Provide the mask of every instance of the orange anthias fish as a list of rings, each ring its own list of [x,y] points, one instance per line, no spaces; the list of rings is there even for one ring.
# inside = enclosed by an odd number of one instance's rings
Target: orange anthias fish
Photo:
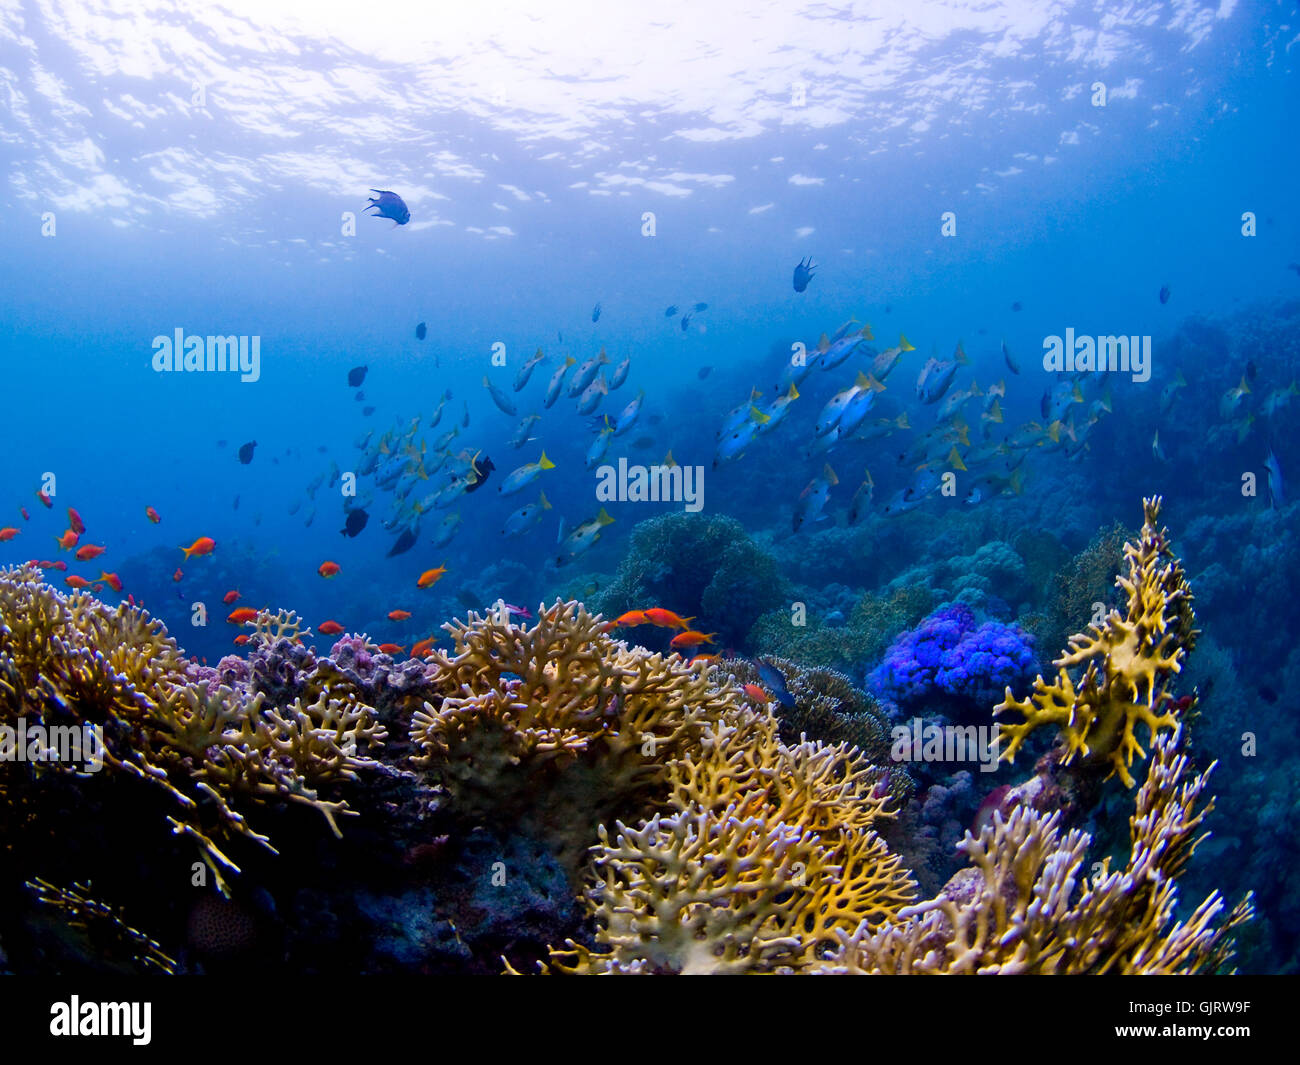
[[[48,508],[52,509],[53,505],[51,498],[42,490],[38,490],[37,495],[39,500]]]
[[[670,646],[676,649],[694,647],[706,643],[714,643],[713,638],[719,633],[706,634],[696,630],[688,630],[680,633],[670,641]]]
[[[91,544],[80,546],[76,552],[75,558],[79,561],[85,561],[94,559],[103,553],[107,549],[103,546]]]
[[[20,511],[25,521],[30,521],[30,515],[25,506],[20,506]]]
[[[5,527],[0,529],[0,542],[3,542],[11,540],[17,535],[19,535],[20,530],[14,527]]]
[[[245,645],[249,642],[250,638],[249,634],[241,634],[235,637],[233,642],[237,645]]]
[[[73,529],[68,529],[61,537],[55,537],[62,550],[68,550],[76,546],[80,537]]]
[[[341,568],[337,563],[327,560],[320,565],[318,572],[321,577],[328,579],[333,577],[339,573]]]
[[[227,592],[223,597],[223,604],[230,605],[237,601],[240,597],[240,592],[236,589]]]
[[[421,574],[417,581],[417,587],[422,588],[427,588],[433,585],[444,576],[446,572],[445,564],[437,568],[428,570]]]
[[[328,635],[336,635],[341,633],[345,630],[341,624],[333,620],[328,620],[318,626],[318,630],[321,634]]]
[[[395,655],[404,652],[405,648],[403,646],[390,643],[379,644],[379,650],[383,653],[390,655]]]
[[[760,705],[765,705],[772,700],[770,694],[760,687],[751,683],[744,685],[744,690],[747,696],[756,703]]]
[[[67,570],[67,564],[61,560],[42,563],[42,568],[52,568],[64,572]]]
[[[657,607],[643,611],[646,622],[659,627],[670,627],[684,629],[689,629],[689,622],[696,619],[692,617],[682,618],[673,611]]]
[[[621,615],[611,623],[611,627],[638,626],[649,623],[645,611],[639,610],[631,610]]]
[[[85,526],[78,512],[72,507],[67,508],[70,527],[79,535],[85,532]]]
[[[705,664],[711,663],[715,661],[720,657],[716,654],[708,654],[702,653],[694,656],[688,661],[688,665]]]
[[[65,578],[65,583],[77,590],[83,589],[91,583],[79,575],[72,575]]]
[[[210,537],[206,537],[197,538],[189,548],[181,547],[180,549],[184,551],[187,560],[193,555],[198,555],[200,556],[209,554],[215,549],[215,541]]]
[[[416,658],[423,658],[432,652],[433,647],[436,637],[430,637],[417,643],[411,648],[411,657]]]
[[[248,607],[244,608],[238,608],[231,612],[228,617],[228,623],[235,624],[241,624],[255,619],[258,615],[259,611]]]
[[[400,609],[396,609],[389,612],[387,616],[390,620],[396,621],[407,620],[412,616],[410,612]]]
[[[101,572],[99,580],[110,586],[116,593],[122,593],[122,584],[120,579],[115,573]]]
[[[183,575],[182,569],[179,566],[175,571],[172,578],[174,582],[178,582],[182,579]]]
[[[146,506],[146,515],[151,522],[155,524],[159,523],[161,519],[157,511],[151,506]]]

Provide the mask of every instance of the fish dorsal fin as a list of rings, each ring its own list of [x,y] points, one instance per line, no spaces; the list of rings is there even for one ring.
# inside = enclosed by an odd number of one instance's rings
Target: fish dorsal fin
[[[830,347],[830,340],[826,333],[823,333],[820,338],[817,345],[817,349],[819,353],[825,353]]]
[[[552,506],[545,496],[544,491],[539,493],[539,504],[543,510],[552,509]]]
[[[828,463],[824,465],[823,476],[830,485],[837,485],[839,481],[838,477]]]
[[[662,463],[662,465],[670,469],[676,466],[677,464],[673,457],[671,448],[667,453]]]

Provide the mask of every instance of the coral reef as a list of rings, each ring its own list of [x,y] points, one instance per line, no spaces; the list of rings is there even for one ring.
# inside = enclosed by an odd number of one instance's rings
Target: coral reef
[[[1181,564],[1172,551],[1167,529],[1157,527],[1161,499],[1144,500],[1144,524],[1138,539],[1124,546],[1127,575],[1115,579],[1127,599],[1126,612],[1112,611],[1100,625],[1089,626],[1089,634],[1070,637],[1070,651],[1055,661],[1058,676],[1050,683],[1039,676],[1028,699],[1016,699],[1010,688],[993,713],[1019,712],[1024,721],[1000,726],[1002,735],[1009,741],[1001,756],[1011,762],[1031,732],[1044,725],[1058,725],[1067,748],[1061,761],[1068,766],[1077,756],[1093,764],[1104,763],[1130,788],[1136,783],[1130,769],[1135,757],[1146,757],[1134,731],[1140,723],[1152,737],[1162,730],[1172,730],[1180,719],[1165,688],[1171,676],[1181,671],[1183,658],[1193,649],[1197,635],[1190,591]],[[1069,669],[1084,666],[1077,682]]]
[[[1033,638],[1016,626],[989,620],[977,626],[973,610],[961,602],[941,608],[928,616],[917,629],[905,634],[891,646],[882,663],[871,675],[870,686],[881,695],[905,708],[925,704],[937,693],[981,707],[992,703],[1001,689],[1031,677],[1039,668],[1033,652]]]
[[[1131,825],[1131,855],[1124,869],[1111,872],[1108,861],[1091,878],[1082,875],[1090,838],[1077,830],[1061,833],[1058,812],[1046,816],[1028,807],[1017,807],[1006,820],[1000,814],[975,837],[968,833],[961,846],[973,865],[952,879],[938,897],[903,911],[899,922],[874,930],[865,925],[843,939],[839,951],[817,971],[836,973],[1123,974],[1182,974],[1218,971],[1231,955],[1231,932],[1253,917],[1252,901],[1243,898],[1217,926],[1213,924],[1226,907],[1218,893],[1211,894],[1183,921],[1175,921],[1178,897],[1177,883],[1201,838],[1197,834],[1209,808],[1196,809],[1209,772],[1185,780],[1189,759],[1177,750],[1179,730],[1157,738],[1147,779],[1138,793]]]
[[[639,523],[632,532],[628,552],[615,578],[595,600],[600,612],[610,616],[652,605],[665,605],[683,616],[695,616],[707,621],[708,631],[717,631],[724,643],[740,643],[753,619],[787,600],[786,582],[772,557],[755,544],[740,524],[732,518],[682,512],[661,515]]]

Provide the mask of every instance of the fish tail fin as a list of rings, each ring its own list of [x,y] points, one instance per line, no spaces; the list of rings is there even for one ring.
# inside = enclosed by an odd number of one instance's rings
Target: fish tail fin
[[[837,485],[839,481],[838,477],[828,463],[824,465],[823,475],[830,485]]]
[[[540,492],[539,495],[539,503],[543,510],[552,509],[552,505],[546,498],[544,492]]]
[[[760,410],[755,406],[752,403],[749,408],[751,420],[761,425],[765,424],[771,420],[769,415]]]
[[[984,392],[978,386],[974,378],[972,378],[970,388],[970,395],[973,397],[978,397],[984,395]]]
[[[1007,482],[1016,496],[1023,495],[1024,485],[1024,477],[1023,468],[1017,467],[1011,474]]]
[[[896,427],[902,429],[907,429],[912,428],[907,418],[907,412],[903,411],[899,416],[895,423]]]
[[[1175,383],[1179,386],[1186,386],[1187,382],[1182,370],[1181,367],[1177,369]]]
[[[555,464],[547,457],[544,450],[543,451],[538,464],[542,470],[547,470],[555,468]]]
[[[1243,394],[1250,394],[1251,390],[1245,375],[1243,375],[1239,386],[1240,390]]]
[[[799,394],[792,380],[787,396],[787,400],[793,400],[799,398]],[[1293,380],[1291,388],[1295,389],[1296,386]]]
[[[1051,423],[1047,430],[1047,435],[1053,443],[1058,443],[1060,439],[1060,435],[1062,423],[1058,420]]]
[[[900,332],[900,342],[899,346],[902,352],[913,351],[915,350],[914,345],[907,339],[905,335]]]
[[[1003,417],[1000,406],[999,401],[995,398],[988,412],[986,412],[985,417],[988,421],[999,424],[1003,422]]]
[[[951,468],[963,471],[967,470],[955,445],[951,449],[947,459],[948,463]]]
[[[861,337],[866,340],[873,340],[875,339],[872,333],[871,327],[869,323],[864,323],[863,327],[860,333]]]
[[[596,519],[597,523],[601,526],[605,526],[614,523],[614,519],[609,515],[604,507],[602,507]]]
[[[968,365],[970,360],[964,349],[963,341],[959,340],[954,356],[954,361],[961,365]]]

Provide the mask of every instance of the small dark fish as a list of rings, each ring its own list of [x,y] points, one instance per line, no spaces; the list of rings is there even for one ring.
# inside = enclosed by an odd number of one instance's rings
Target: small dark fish
[[[237,494],[234,498],[232,506],[232,510],[239,510],[240,496]]]
[[[254,449],[257,445],[257,441],[252,441],[242,445],[238,451],[239,461],[243,464],[248,464],[252,461]]]
[[[362,409],[363,416],[368,417],[374,413],[376,409],[374,406],[367,406]]]
[[[467,485],[465,492],[469,493],[479,489],[488,478],[495,467],[489,457],[476,455],[472,461],[473,482]]]
[[[677,305],[671,305],[665,310],[664,315],[666,318],[670,318],[676,315],[678,311]]]
[[[414,526],[409,526],[402,531],[385,557],[391,558],[406,552],[414,545],[418,537],[418,531]]]
[[[702,366],[697,372],[697,379],[703,380],[708,377],[712,370],[712,366]]]
[[[345,523],[345,527],[341,530],[341,534],[350,537],[356,537],[365,527],[369,518],[368,512],[363,508],[358,507],[348,511]]]
[[[1257,689],[1260,697],[1268,703],[1273,704],[1277,703],[1279,698],[1278,693],[1271,687],[1266,685],[1262,685]]]
[[[707,310],[710,305],[706,302],[699,302],[694,305],[694,312],[702,312]]]
[[[354,394],[354,400],[360,402],[365,401],[365,396],[363,391],[359,390]]]
[[[598,301],[592,310],[591,319],[593,323],[598,321],[600,317],[602,308],[600,303]]]
[[[794,706],[796,701],[786,685],[784,676],[780,670],[769,661],[761,658],[755,658],[755,664],[762,682],[782,705],[788,707]]]
[[[416,338],[421,341],[425,339],[427,334],[427,327],[425,322],[420,322],[417,326],[415,332]]]
[[[683,332],[687,332],[691,319],[691,314],[685,314],[681,320],[681,328]]]
[[[1017,300],[1011,304],[1011,310],[1014,312],[1018,312],[1022,310],[1022,306],[1021,302]]]
[[[562,331],[557,330],[557,342],[563,345],[563,338]]]
[[[814,271],[816,267],[811,258],[811,256],[801,260],[794,270],[793,279],[793,286],[795,291],[801,293],[805,291],[810,280],[815,276]]]
[[[376,209],[377,214],[370,217],[385,217],[394,221],[398,225],[406,225],[410,219],[410,212],[401,197],[392,191],[373,189],[369,190],[378,193],[378,197],[371,197],[363,211],[367,211],[372,207]]]
[[[1171,293],[1168,285],[1163,285],[1159,291],[1159,300],[1162,305],[1167,304]]]
[[[641,436],[632,442],[632,447],[638,449],[646,449],[655,446],[655,438],[651,436]]]
[[[347,378],[347,382],[350,387],[357,388],[362,384],[366,375],[368,367],[364,365],[350,369]]]

